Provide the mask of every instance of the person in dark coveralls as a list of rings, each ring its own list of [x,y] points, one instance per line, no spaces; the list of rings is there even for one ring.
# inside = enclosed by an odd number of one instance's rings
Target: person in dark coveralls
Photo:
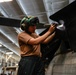
[[[40,36],[35,33],[37,23],[38,24],[39,24],[39,20],[38,17],[31,16],[25,17],[21,20],[20,26],[21,24],[21,29],[24,31],[18,34],[18,40],[20,48],[20,52],[21,58],[19,62],[18,72],[17,75],[45,75],[45,70],[43,61],[41,59],[42,55],[40,49],[40,44],[43,43],[44,43],[44,44],[49,42],[54,38],[55,34],[54,29],[55,31],[55,25],[51,25],[47,32],[41,36]]]

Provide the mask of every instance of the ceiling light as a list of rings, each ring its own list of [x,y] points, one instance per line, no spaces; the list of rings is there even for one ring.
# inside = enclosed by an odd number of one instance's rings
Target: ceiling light
[[[0,0],[0,2],[8,2],[13,0]]]
[[[0,47],[2,47],[1,41],[0,43]]]
[[[0,47],[2,47],[2,44],[0,44]]]
[[[12,55],[14,53],[12,52],[6,52],[7,55]]]

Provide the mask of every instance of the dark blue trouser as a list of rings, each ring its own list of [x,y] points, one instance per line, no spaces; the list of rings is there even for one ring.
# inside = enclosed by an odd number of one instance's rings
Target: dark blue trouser
[[[40,57],[36,56],[24,56],[26,57],[22,57],[19,63],[18,74],[16,75],[45,75],[45,72],[44,65]]]

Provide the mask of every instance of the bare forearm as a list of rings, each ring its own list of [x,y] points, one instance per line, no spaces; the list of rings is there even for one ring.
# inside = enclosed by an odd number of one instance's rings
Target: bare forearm
[[[50,31],[47,31],[44,35],[40,36],[39,37],[34,39],[35,38],[31,38],[28,42],[28,44],[39,44],[43,42],[51,33]]]
[[[37,42],[38,40],[38,43],[41,43],[46,39],[47,42],[52,39],[52,38],[54,35],[49,36],[54,30],[55,30],[55,26],[53,25],[51,25],[48,31],[43,35],[36,39]],[[49,37],[48,39],[48,35]]]
[[[55,34],[55,31],[54,33],[47,37],[43,42],[44,43],[48,43],[54,38]]]
[[[39,44],[40,43],[44,41],[51,33],[52,32],[47,31],[44,35],[40,36],[37,38],[36,37],[36,42],[37,40]]]
[[[28,44],[39,44],[43,42],[55,29],[54,25],[50,26],[49,30],[44,34],[42,36],[38,36],[40,37],[33,39],[35,38],[31,38],[28,42]]]

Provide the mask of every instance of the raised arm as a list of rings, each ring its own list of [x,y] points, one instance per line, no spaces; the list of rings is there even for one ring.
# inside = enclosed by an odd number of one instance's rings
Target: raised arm
[[[43,43],[47,41],[47,42],[53,38],[55,33],[50,36],[49,36],[55,29],[55,25],[51,25],[49,29],[44,35],[40,36],[37,38],[36,39],[32,38],[28,41],[28,44],[32,44],[30,45],[35,44]]]

